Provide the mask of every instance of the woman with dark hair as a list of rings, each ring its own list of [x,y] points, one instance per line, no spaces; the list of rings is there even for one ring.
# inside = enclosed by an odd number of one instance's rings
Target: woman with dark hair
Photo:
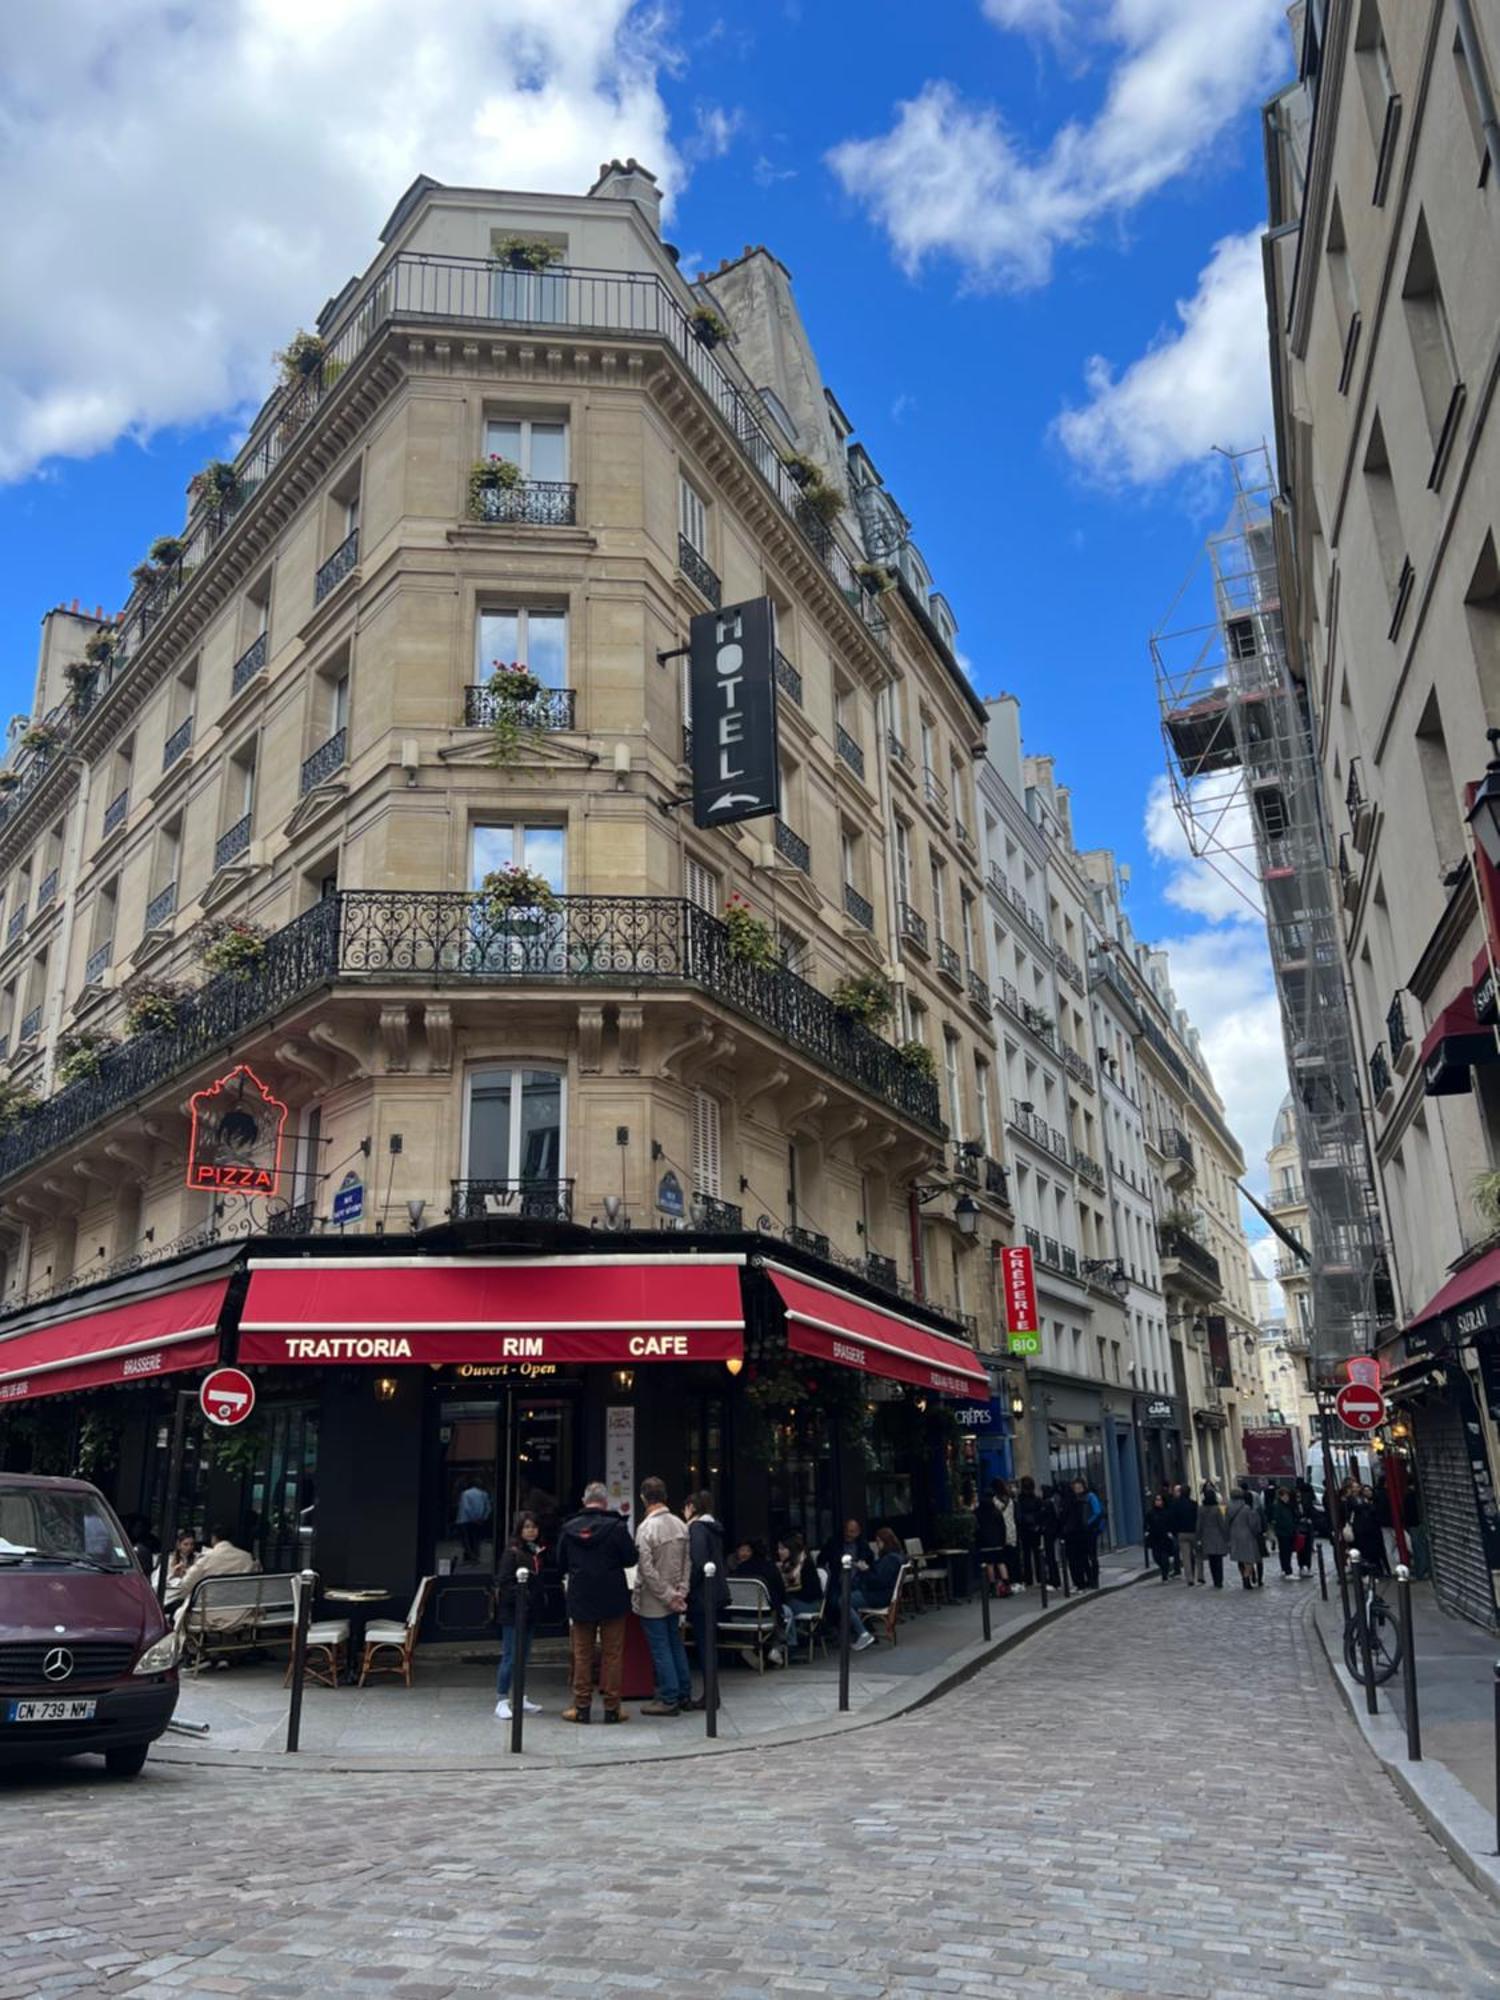
[[[905,1558],[901,1543],[889,1527],[881,1527],[876,1533],[873,1546],[874,1560],[871,1566],[855,1583],[850,1594],[851,1614],[889,1608]],[[852,1641],[855,1651],[874,1643],[874,1634],[866,1630]]]
[[[497,1679],[497,1701],[494,1713],[501,1720],[512,1719],[510,1695],[517,1664],[517,1600],[520,1588],[535,1592],[541,1567],[542,1547],[537,1516],[524,1510],[516,1515],[512,1532],[502,1552],[496,1572],[497,1620],[502,1647]],[[534,1624],[539,1611],[534,1598],[529,1601],[527,1622],[521,1654],[524,1660],[529,1654]],[[541,1714],[540,1706],[524,1698],[523,1707],[525,1714]],[[529,1582],[521,1587],[516,1580],[523,1569],[529,1572]]]
[[[783,1610],[789,1648],[796,1648],[799,1615],[815,1617],[822,1612],[824,1592],[817,1566],[807,1548],[803,1537],[797,1530],[790,1530],[777,1543],[777,1563],[785,1594]]]

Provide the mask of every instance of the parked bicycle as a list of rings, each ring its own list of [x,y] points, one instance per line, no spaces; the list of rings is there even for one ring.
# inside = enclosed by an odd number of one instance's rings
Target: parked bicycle
[[[1402,1642],[1399,1621],[1380,1593],[1378,1578],[1372,1572],[1353,1579],[1355,1589],[1363,1589],[1365,1616],[1368,1622],[1372,1679],[1377,1686],[1388,1682],[1399,1670],[1402,1657]],[[1349,1674],[1362,1685],[1366,1684],[1358,1608],[1350,1613],[1345,1625],[1343,1639],[1344,1660]]]

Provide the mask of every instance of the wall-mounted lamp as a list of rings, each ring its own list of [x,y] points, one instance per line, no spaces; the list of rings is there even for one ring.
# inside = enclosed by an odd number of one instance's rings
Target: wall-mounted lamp
[[[412,1199],[407,1202],[407,1210],[411,1229],[414,1234],[419,1230],[426,1204],[424,1199]]]
[[[1477,789],[1468,816],[1468,821],[1477,844],[1492,868],[1500,869],[1500,728],[1486,731],[1491,748],[1491,760]]]
[[[731,1377],[738,1377],[742,1371],[744,1364],[741,1356],[731,1356],[726,1359],[725,1366]]]
[[[1014,1392],[1010,1400],[1010,1409],[1013,1417],[1019,1419],[1024,1415],[1025,1407],[1024,1400],[1020,1392]]]
[[[395,1400],[398,1390],[398,1381],[388,1374],[375,1377],[372,1387],[375,1400],[380,1403],[388,1404]]]
[[[622,1197],[617,1194],[608,1194],[603,1197],[603,1206],[605,1218],[605,1227],[611,1230],[621,1230],[629,1226],[629,1219]]]
[[[621,1367],[612,1371],[611,1382],[613,1389],[620,1394],[630,1394],[634,1388],[635,1372],[633,1368]]]
[[[960,1235],[965,1239],[972,1240],[977,1233],[981,1212],[978,1203],[966,1192],[957,1199],[954,1211],[954,1221]]]

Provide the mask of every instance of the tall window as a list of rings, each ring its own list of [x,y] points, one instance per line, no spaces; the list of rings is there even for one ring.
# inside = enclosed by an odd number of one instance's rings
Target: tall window
[[[679,478],[679,526],[682,536],[697,553],[707,558],[707,510],[704,500],[686,478]]]
[[[561,1176],[563,1156],[563,1077],[555,1071],[487,1067],[470,1071],[464,1179],[527,1183],[554,1182]]]
[[[510,866],[519,866],[543,877],[556,895],[565,892],[565,829],[562,825],[501,824],[477,825],[471,829],[470,886],[476,889],[488,873]]]
[[[701,1090],[694,1092],[692,1144],[692,1180],[696,1191],[716,1199],[720,1197],[722,1189],[721,1144],[721,1107],[717,1100]]]
[[[724,903],[721,878],[718,872],[689,855],[684,860],[684,881],[687,900],[699,908],[717,916],[722,914]]]
[[[520,661],[547,688],[560,688],[566,685],[567,661],[567,620],[565,612],[550,610],[498,608],[481,610],[477,621],[476,656],[476,681],[486,683],[498,662]]]
[[[949,1119],[955,1139],[962,1139],[965,1129],[959,1075],[959,1045],[957,1035],[944,1030],[944,1072],[948,1099]]]
[[[899,901],[908,906],[911,902],[911,860],[910,833],[906,822],[898,817],[894,823],[894,845],[897,891]]]
[[[1443,436],[1453,396],[1460,379],[1458,363],[1425,217],[1418,215],[1402,293],[1403,303],[1428,429],[1435,450]]]
[[[568,476],[568,443],[566,422],[523,418],[489,420],[485,427],[485,451],[487,456],[499,456],[518,466],[525,478],[547,481],[565,481]]]
[[[978,1133],[987,1156],[995,1155],[991,1103],[991,1066],[985,1056],[975,1053],[975,1081],[979,1123]]]
[[[1395,485],[1381,420],[1377,412],[1372,422],[1363,465],[1365,488],[1377,550],[1389,597],[1394,601],[1405,557],[1405,541],[1397,505]]]
[[[509,269],[508,259],[502,258],[491,273],[491,309],[493,318],[526,324],[561,324],[567,322],[569,278],[560,270]],[[567,245],[558,238],[552,245],[566,256]]]
[[[934,927],[939,937],[946,940],[947,934],[946,889],[946,865],[936,858],[930,860],[930,876]]]

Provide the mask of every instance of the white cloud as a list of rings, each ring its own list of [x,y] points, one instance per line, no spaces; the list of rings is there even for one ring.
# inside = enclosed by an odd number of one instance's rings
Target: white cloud
[[[769,188],[780,182],[796,178],[798,174],[798,169],[778,167],[766,154],[761,154],[757,158],[752,169],[752,178],[758,187]]]
[[[654,16],[623,0],[481,0],[419,11],[399,0],[222,0],[212,7],[172,8],[153,0],[51,0],[45,8],[0,7],[0,186],[7,218],[4,283],[0,288],[0,477],[20,478],[51,454],[80,455],[259,400],[270,380],[270,354],[372,255],[378,227],[417,172],[455,183],[582,191],[605,158],[634,154],[657,172],[669,193],[680,172],[656,79],[667,59]]]
[[[894,126],[880,137],[846,141],[829,152],[829,164],[845,188],[885,230],[900,264],[913,273],[932,255],[954,258],[975,285],[1023,287],[1046,281],[1058,246],[1078,240],[1099,218],[1125,212],[1207,157],[1222,132],[1290,66],[1282,0],[1113,0],[1090,11],[1043,0],[987,0],[986,11],[998,25],[1054,34],[1075,21],[1117,52],[1103,101],[1090,123],[1068,122],[1034,155],[1010,136],[993,106],[966,102],[950,82],[933,80],[900,106]]]
[[[1280,1015],[1264,928],[1257,925],[1238,924],[1215,927],[1161,942],[1169,956],[1172,985],[1180,1003],[1199,1032],[1206,1060],[1225,1105],[1226,1119],[1245,1152],[1248,1184],[1260,1190],[1266,1183],[1264,1160],[1278,1109],[1288,1089]]]
[[[1066,409],[1056,420],[1056,432],[1068,454],[1093,477],[1108,485],[1157,483],[1218,447],[1230,450],[1258,443],[1269,434],[1272,419],[1259,230],[1218,243],[1191,299],[1177,302],[1178,327],[1161,337],[1117,377],[1106,359],[1096,354],[1085,368],[1089,399],[1082,407]]]
[[[696,113],[696,132],[684,149],[685,156],[695,162],[723,157],[744,125],[744,112],[739,108],[729,111],[718,105],[698,106]]]
[[[1253,840],[1249,808],[1242,791],[1211,803],[1204,794],[1214,780],[1199,781],[1199,817],[1214,827],[1224,850],[1214,861],[1195,853],[1176,810],[1169,780],[1162,774],[1150,781],[1143,827],[1152,859],[1170,870],[1162,892],[1168,903],[1211,922],[1263,923],[1259,883],[1255,872],[1236,856],[1251,848]]]

